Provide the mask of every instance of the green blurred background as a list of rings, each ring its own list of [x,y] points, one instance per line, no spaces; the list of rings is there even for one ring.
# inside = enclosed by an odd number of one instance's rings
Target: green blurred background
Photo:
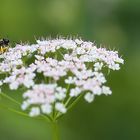
[[[86,40],[94,41],[99,45],[103,45],[118,50],[125,60],[125,64],[119,72],[111,72],[108,78],[108,85],[113,89],[113,94],[107,97],[105,96],[96,97],[95,101],[91,104],[86,103],[83,99],[74,109],[69,112],[60,120],[59,124],[61,140],[140,140],[140,0],[0,0],[0,37],[8,37],[13,42],[21,42],[19,41],[35,43],[35,38],[42,37],[56,37],[57,35],[68,36],[79,36]],[[51,140],[51,126],[44,121],[40,120],[32,119],[18,115],[7,110],[0,108],[0,140]],[[7,104],[7,100],[3,101]]]

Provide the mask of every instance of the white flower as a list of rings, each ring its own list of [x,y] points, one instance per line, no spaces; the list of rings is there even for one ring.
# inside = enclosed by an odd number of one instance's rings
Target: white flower
[[[25,110],[29,107],[30,103],[29,105],[28,101],[24,101],[21,106],[22,110]]]
[[[76,52],[78,55],[81,54],[85,54],[85,52],[86,52],[84,48],[80,47],[79,46],[76,50]]]
[[[64,105],[65,104],[60,103],[56,103],[55,105],[55,109],[60,112],[62,113],[66,113],[67,110],[66,109]]]
[[[66,96],[66,94],[61,92],[60,93],[56,93],[55,96],[58,100],[63,100]]]
[[[72,97],[76,97],[80,94],[82,90],[78,87],[74,88],[73,87],[70,91],[70,96]]]
[[[23,82],[24,86],[28,88],[32,87],[34,85],[34,81],[29,79],[30,78],[25,78]]]
[[[119,70],[120,68],[119,64],[115,64],[113,65],[109,65],[109,69],[110,68],[114,70]]]
[[[76,80],[76,77],[69,76],[66,80],[65,78],[65,83],[68,84],[74,84]]]
[[[94,75],[95,75],[95,79],[100,83],[105,83],[106,81],[105,77],[104,77],[103,73],[101,73],[95,72]]]
[[[35,55],[36,59],[40,61],[44,59],[44,57],[40,55]]]
[[[15,90],[18,89],[19,83],[15,81],[16,82],[12,82],[9,86],[11,90]]]
[[[84,42],[80,39],[75,39],[75,42],[79,45],[83,43]]]
[[[115,58],[116,59],[115,62],[119,63],[124,64],[124,60],[121,58],[117,58],[119,57]]]
[[[100,94],[110,95],[112,92],[109,87],[105,86],[106,81],[105,74],[103,70],[104,66],[105,67],[112,70],[120,70],[120,64],[124,64],[124,59],[120,58],[117,51],[111,51],[104,48],[98,48],[94,43],[81,40],[82,39],[68,39],[60,38],[62,39],[44,40],[37,40],[36,44],[29,45],[27,44],[19,45],[19,44],[14,47],[9,48],[7,52],[0,54],[1,61],[0,62],[0,72],[3,76],[0,79],[0,87],[2,87],[6,84],[8,85],[10,90],[19,90],[19,88],[24,88],[23,98],[23,102],[21,106],[22,110],[29,111],[29,116],[37,116],[41,114],[46,114],[48,115],[55,112],[57,109],[57,112],[66,113],[67,109],[66,102],[73,97],[72,100],[76,98],[81,94],[85,94],[84,98],[89,103],[94,100],[95,95],[102,95]],[[68,89],[65,88],[68,87]]]
[[[108,95],[112,94],[112,92],[109,87],[103,86],[102,88],[102,92],[106,95]]]
[[[92,90],[92,92],[96,95],[101,95],[102,94],[102,90],[100,86],[95,86]]]
[[[98,71],[102,69],[103,65],[103,63],[100,63],[98,62],[94,64],[95,69],[94,67],[95,71]]]
[[[52,111],[52,106],[49,104],[43,104],[41,107],[42,112],[45,114],[50,114]]]
[[[66,95],[66,89],[61,87],[57,87],[56,89],[56,93],[55,94],[56,99],[61,100],[65,99]]]
[[[86,101],[90,103],[93,102],[94,98],[94,94],[90,93],[89,91],[88,93],[86,93],[84,97]]]
[[[29,115],[32,117],[34,117],[40,115],[40,109],[37,107],[32,107],[32,108]]]

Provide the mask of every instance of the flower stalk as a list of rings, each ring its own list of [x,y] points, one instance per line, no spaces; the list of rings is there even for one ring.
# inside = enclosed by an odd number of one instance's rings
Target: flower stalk
[[[53,138],[52,140],[59,140],[59,134],[58,127],[58,123],[59,122],[55,121],[53,122],[52,123],[52,128],[53,136],[52,134]]]
[[[58,140],[58,135],[57,120],[61,117],[75,105],[79,100],[82,96],[89,103],[93,102],[95,97],[103,94],[106,95],[111,95],[112,93],[110,87],[106,86],[106,74],[104,69],[111,70],[115,71],[120,69],[120,64],[124,64],[124,60],[119,56],[117,51],[112,51],[105,48],[99,48],[93,43],[88,41],[84,41],[80,39],[70,39],[58,38],[60,39],[46,40],[37,40],[36,44],[18,44],[14,47],[8,49],[8,51],[0,55],[0,92],[3,92],[4,87],[8,85],[7,91],[19,90],[23,89],[23,92],[21,93],[23,101],[20,103],[6,94],[1,93],[2,96],[8,99],[16,104],[21,106],[22,111],[26,111],[30,117],[36,117],[40,116],[52,124],[52,127],[54,135],[54,140]],[[27,115],[26,113],[24,114],[13,109],[10,110],[23,115]]]

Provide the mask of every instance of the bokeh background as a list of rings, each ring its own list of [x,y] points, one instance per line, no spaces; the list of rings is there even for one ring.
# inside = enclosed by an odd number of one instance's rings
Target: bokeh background
[[[74,109],[69,112],[60,120],[59,124],[61,140],[140,140],[140,0],[0,0],[0,38],[6,37],[10,39],[12,43],[19,42],[28,42],[35,43],[35,38],[42,37],[56,37],[57,35],[68,36],[79,36],[86,40],[95,41],[98,46],[101,45],[114,49],[119,50],[120,53],[125,60],[125,65],[123,65],[121,70],[117,72],[111,72],[108,78],[108,84],[113,89],[113,94],[107,97],[105,96],[96,97],[95,101],[91,104],[87,104],[83,99],[76,105]],[[17,114],[0,107],[0,140],[51,140],[51,136],[52,134],[50,125],[44,121],[21,116]],[[4,102],[5,104],[9,104],[9,101],[0,99],[0,102]]]

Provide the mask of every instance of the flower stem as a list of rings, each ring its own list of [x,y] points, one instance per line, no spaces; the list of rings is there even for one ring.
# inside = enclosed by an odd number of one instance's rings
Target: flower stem
[[[68,106],[68,110],[69,110],[75,106],[79,101],[83,95],[82,92],[72,103]]]
[[[70,102],[71,98],[70,97],[65,105],[68,107],[67,108],[68,111],[74,107],[79,101],[83,95],[84,94],[80,94],[69,106],[67,106],[69,102]],[[59,113],[58,113],[55,119],[57,120],[63,116],[65,114]]]
[[[2,106],[10,111],[20,115],[23,116],[29,117],[29,115],[21,111],[17,110],[13,108],[7,107],[6,105],[2,105],[0,104]],[[0,93],[0,95],[1,95],[9,100],[14,103],[20,106],[22,104],[13,98],[4,93]],[[51,122],[52,121],[50,117],[46,115],[41,115],[47,122]]]
[[[11,97],[6,94],[2,93],[0,93],[0,95],[1,95],[6,98],[15,103],[19,105],[21,105],[21,103],[16,100],[15,99]]]
[[[59,140],[58,126],[58,122],[57,121],[53,121],[55,122],[52,122],[52,133],[53,135],[52,140]]]

